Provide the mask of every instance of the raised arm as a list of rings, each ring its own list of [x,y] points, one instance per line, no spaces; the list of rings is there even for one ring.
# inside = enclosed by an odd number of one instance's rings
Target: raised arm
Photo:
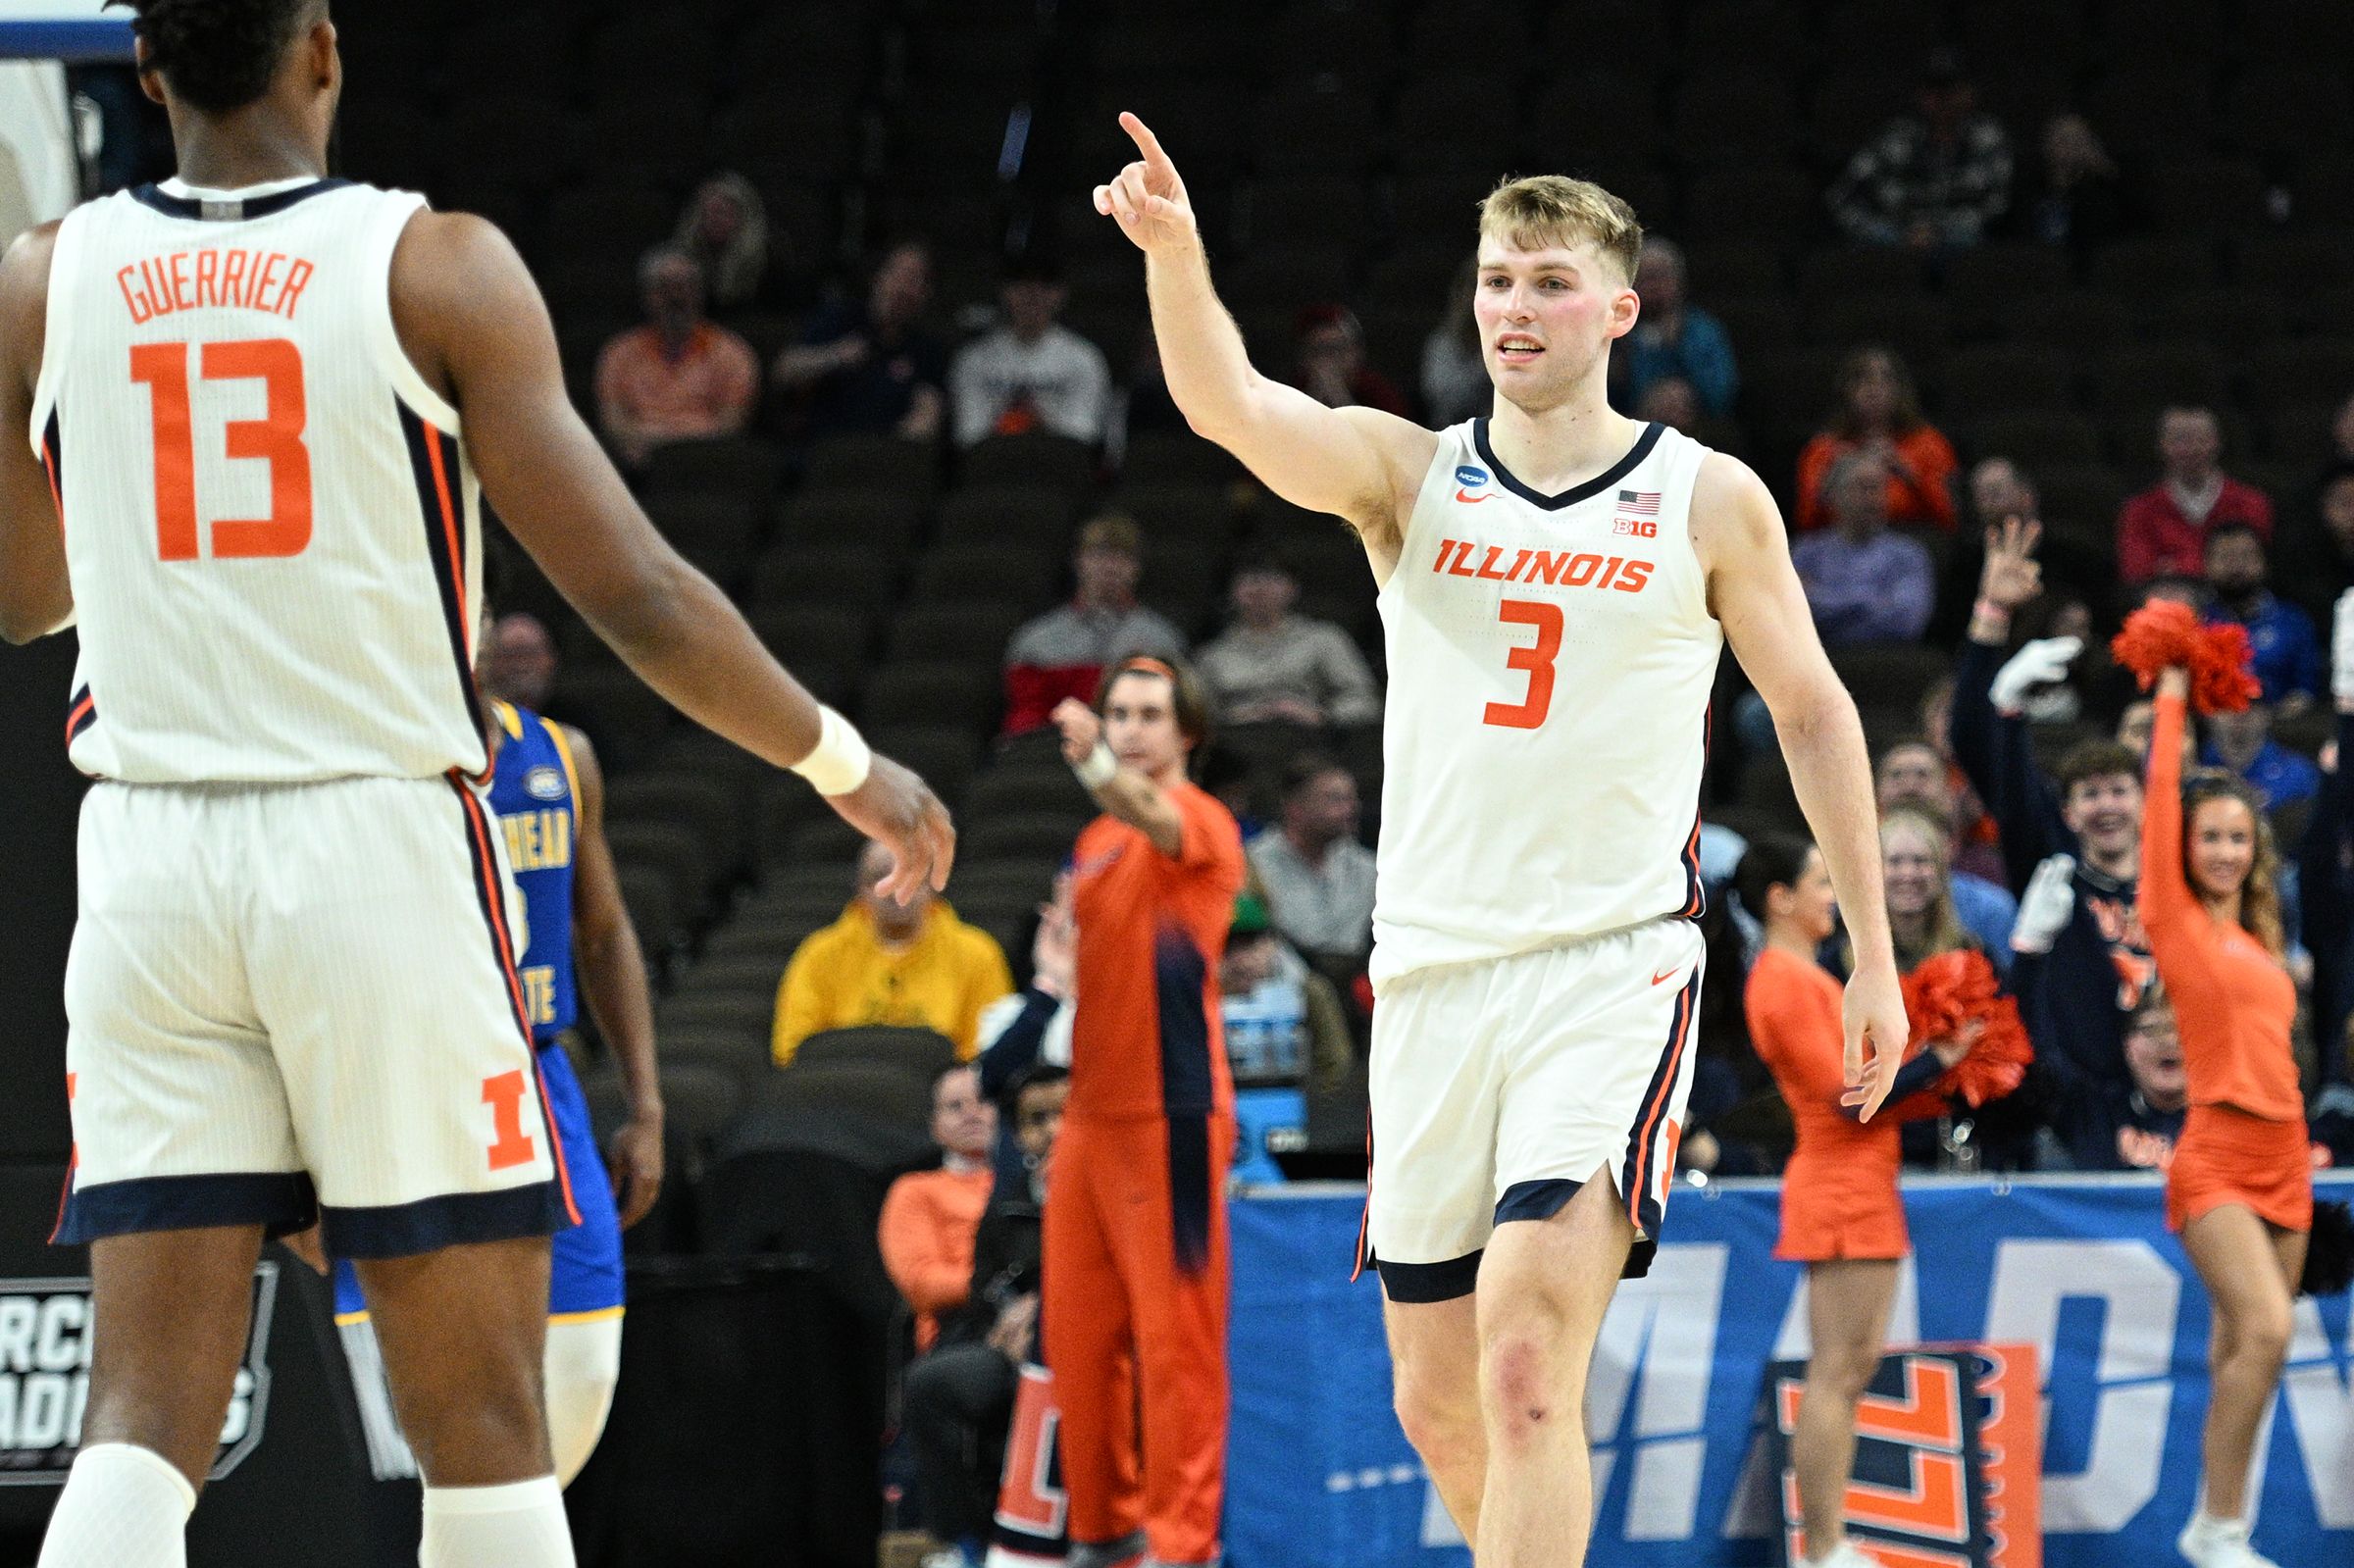
[[[426,382],[450,399],[464,420],[466,443],[493,506],[553,584],[638,675],[690,718],[781,768],[805,767],[838,814],[894,851],[888,888],[904,899],[925,882],[944,886],[954,846],[946,810],[919,778],[879,756],[859,780],[855,760],[864,747],[770,656],[726,595],[676,552],[650,524],[576,412],[564,388],[553,330],[536,286],[513,248],[495,228],[474,217],[426,213],[412,219],[395,252],[391,279],[393,313],[401,343]]]
[[[50,223],[21,235],[0,259],[0,637],[18,645],[62,629],[72,621],[74,611],[58,502],[43,463],[32,454],[30,428],[33,393],[44,351],[48,280],[56,225]]]
[[[1052,718],[1062,733],[1062,752],[1103,811],[1121,822],[1144,831],[1157,852],[1174,859],[1182,855],[1184,846],[1183,820],[1169,794],[1139,770],[1124,764],[1111,764],[1112,772],[1096,780],[1089,776],[1100,747],[1103,745],[1103,723],[1092,708],[1074,698],[1065,698],[1055,709]]]
[[[556,730],[572,760],[577,789],[573,870],[574,957],[582,994],[621,1071],[628,1106],[628,1120],[608,1138],[607,1155],[614,1176],[623,1229],[631,1228],[652,1208],[664,1179],[664,1110],[656,1063],[652,1010],[643,952],[620,891],[616,866],[604,833],[601,766],[586,734],[566,725]]]
[[[2188,673],[2177,666],[2161,673],[2155,690],[2155,713],[2144,797],[2140,869],[2137,889],[2137,907],[2156,953],[2163,958],[2175,956],[2160,947],[2167,937],[2205,916],[2186,879],[2182,849],[2181,753],[2187,719]]]
[[[1194,430],[1229,450],[1277,494],[1301,507],[1340,515],[1357,529],[1380,561],[1394,563],[1401,542],[1402,525],[1438,445],[1434,434],[1407,421],[1365,407],[1330,408],[1300,390],[1263,377],[1251,366],[1240,330],[1215,294],[1190,201],[1175,167],[1148,127],[1135,115],[1122,113],[1120,121],[1142,155],[1094,192],[1095,203],[1147,256],[1148,294],[1163,372],[1171,397]]]
[[[1867,1121],[1890,1092],[1909,1034],[1888,927],[1869,762],[1858,710],[1822,651],[1789,554],[1786,530],[1766,485],[1744,465],[1719,453],[1705,458],[1693,499],[1694,542],[1708,581],[1711,605],[1738,660],[1768,707],[1787,760],[1795,791],[1828,869],[1858,956],[1845,1003],[1844,1080]]]

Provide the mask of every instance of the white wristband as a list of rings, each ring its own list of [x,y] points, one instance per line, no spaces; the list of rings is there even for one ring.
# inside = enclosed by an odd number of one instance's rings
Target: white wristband
[[[850,793],[865,784],[872,766],[872,751],[852,724],[834,708],[820,704],[821,732],[818,743],[808,755],[790,770],[808,781],[822,795],[833,796]]]
[[[1116,775],[1120,764],[1106,742],[1100,739],[1092,751],[1084,759],[1073,765],[1073,770],[1081,784],[1091,791],[1100,789]]]

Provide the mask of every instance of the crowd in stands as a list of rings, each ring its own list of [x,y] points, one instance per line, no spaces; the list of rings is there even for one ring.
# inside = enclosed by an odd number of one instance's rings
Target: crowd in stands
[[[976,1069],[931,1085],[944,1180],[896,1199],[888,1229],[937,1265],[891,1269],[940,1340],[907,1380],[905,1426],[934,1472],[985,1455],[1028,1330],[1018,1234],[1030,1234],[1071,1011],[1068,909],[1056,877],[1091,807],[1053,752],[1049,713],[1124,656],[1193,659],[1217,710],[1201,777],[1246,823],[1253,888],[1236,906],[1221,990],[1236,1075],[1262,1112],[1237,1169],[1279,1180],[1274,1146],[1360,1147],[1384,667],[1369,573],[1340,526],[1285,508],[1188,429],[1163,385],[1134,251],[1074,197],[1128,154],[1109,111],[1134,106],[1163,133],[1213,236],[1213,270],[1260,367],[1320,398],[1447,425],[1483,414],[1491,394],[1471,313],[1470,205],[1504,168],[1569,168],[1628,194],[1651,228],[1634,279],[1642,316],[1611,359],[1612,404],[1749,460],[1781,498],[1806,597],[1873,742],[1889,917],[1908,965],[1962,945],[1984,951],[2019,996],[2038,1060],[2010,1099],[1921,1117],[1905,1157],[1946,1169],[2156,1169],[2182,1120],[2182,1055],[2135,912],[2150,708],[2105,646],[2126,611],[2161,595],[2247,629],[2262,699],[2203,724],[2195,759],[2258,790],[2277,843],[2316,1138],[2354,1159],[2344,1024],[2354,1000],[2349,806],[2334,767],[2354,643],[2337,611],[2354,579],[2354,26],[2339,7],[2169,0],[2164,26],[2130,7],[1356,0],[1191,7],[1184,21],[810,4],[766,16],[642,24],[613,5],[465,19],[463,58],[507,62],[494,137],[355,65],[345,121],[350,167],[501,218],[546,284],[575,391],[665,531],[733,594],[795,672],[941,788],[966,835],[946,897],[892,907],[839,823],[679,728],[548,593],[522,593],[491,633],[498,683],[587,728],[611,773],[610,836],[657,975],[673,1119],[707,1149],[749,1107],[872,1091],[910,1128],[925,1114],[807,1042],[843,1030],[929,1030]],[[1728,660],[1702,840],[1714,955],[1684,1164],[1698,1174],[1774,1173],[1790,1149],[1792,1109],[1748,1032],[1742,981],[1774,914],[1731,894],[1746,850],[1805,828],[1767,718]],[[1504,80],[1498,49],[1539,59],[1562,37],[1611,39],[1609,70]],[[970,1534],[987,1495],[936,1482],[923,1505],[943,1541]],[[660,114],[577,106],[573,73],[616,75]],[[1775,953],[1787,994],[1820,1000],[1791,907]],[[353,17],[353,60],[408,49],[411,30]],[[1023,86],[1049,56],[1083,89],[1042,96]],[[1814,949],[1822,976],[1843,966],[1836,930]],[[992,1103],[1014,1136],[977,1132]]]

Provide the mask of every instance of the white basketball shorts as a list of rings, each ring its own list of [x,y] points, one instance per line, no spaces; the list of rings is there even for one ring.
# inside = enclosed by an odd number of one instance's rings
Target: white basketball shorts
[[[77,1151],[56,1239],[76,1243],[126,1233],[257,1223],[280,1235],[323,1218],[328,1251],[355,1258],[410,1255],[456,1243],[550,1234],[571,1218],[560,1151],[549,1133],[521,991],[499,829],[478,793],[457,781],[358,778],[307,784],[133,785],[101,782],[87,793],[79,822],[79,912],[67,974],[69,1087]]]
[[[1372,1168],[1360,1263],[1375,1263],[1391,1300],[1438,1302],[1471,1293],[1487,1239],[1502,1222],[1550,1219],[1589,1180],[1612,1181],[1636,1232],[1627,1276],[1646,1273],[1659,1236],[1689,1088],[1705,945],[1697,925],[1664,919],[1568,944],[1408,973],[1382,989],[1374,1011],[1370,1071]]]

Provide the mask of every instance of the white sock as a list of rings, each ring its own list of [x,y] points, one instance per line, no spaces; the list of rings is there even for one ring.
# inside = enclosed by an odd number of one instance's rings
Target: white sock
[[[48,1525],[38,1568],[185,1568],[184,1526],[197,1500],[193,1487],[171,1463],[150,1449],[127,1443],[97,1443],[80,1450]]]
[[[515,1484],[465,1488],[425,1488],[423,1498],[423,1533],[419,1558],[420,1568],[574,1568],[575,1559],[560,1489],[552,1475]]]
[[[617,1315],[584,1322],[550,1323],[547,1329],[544,1361],[544,1384],[547,1424],[559,1487],[568,1487],[592,1455],[605,1425],[618,1381],[623,1320]]]

